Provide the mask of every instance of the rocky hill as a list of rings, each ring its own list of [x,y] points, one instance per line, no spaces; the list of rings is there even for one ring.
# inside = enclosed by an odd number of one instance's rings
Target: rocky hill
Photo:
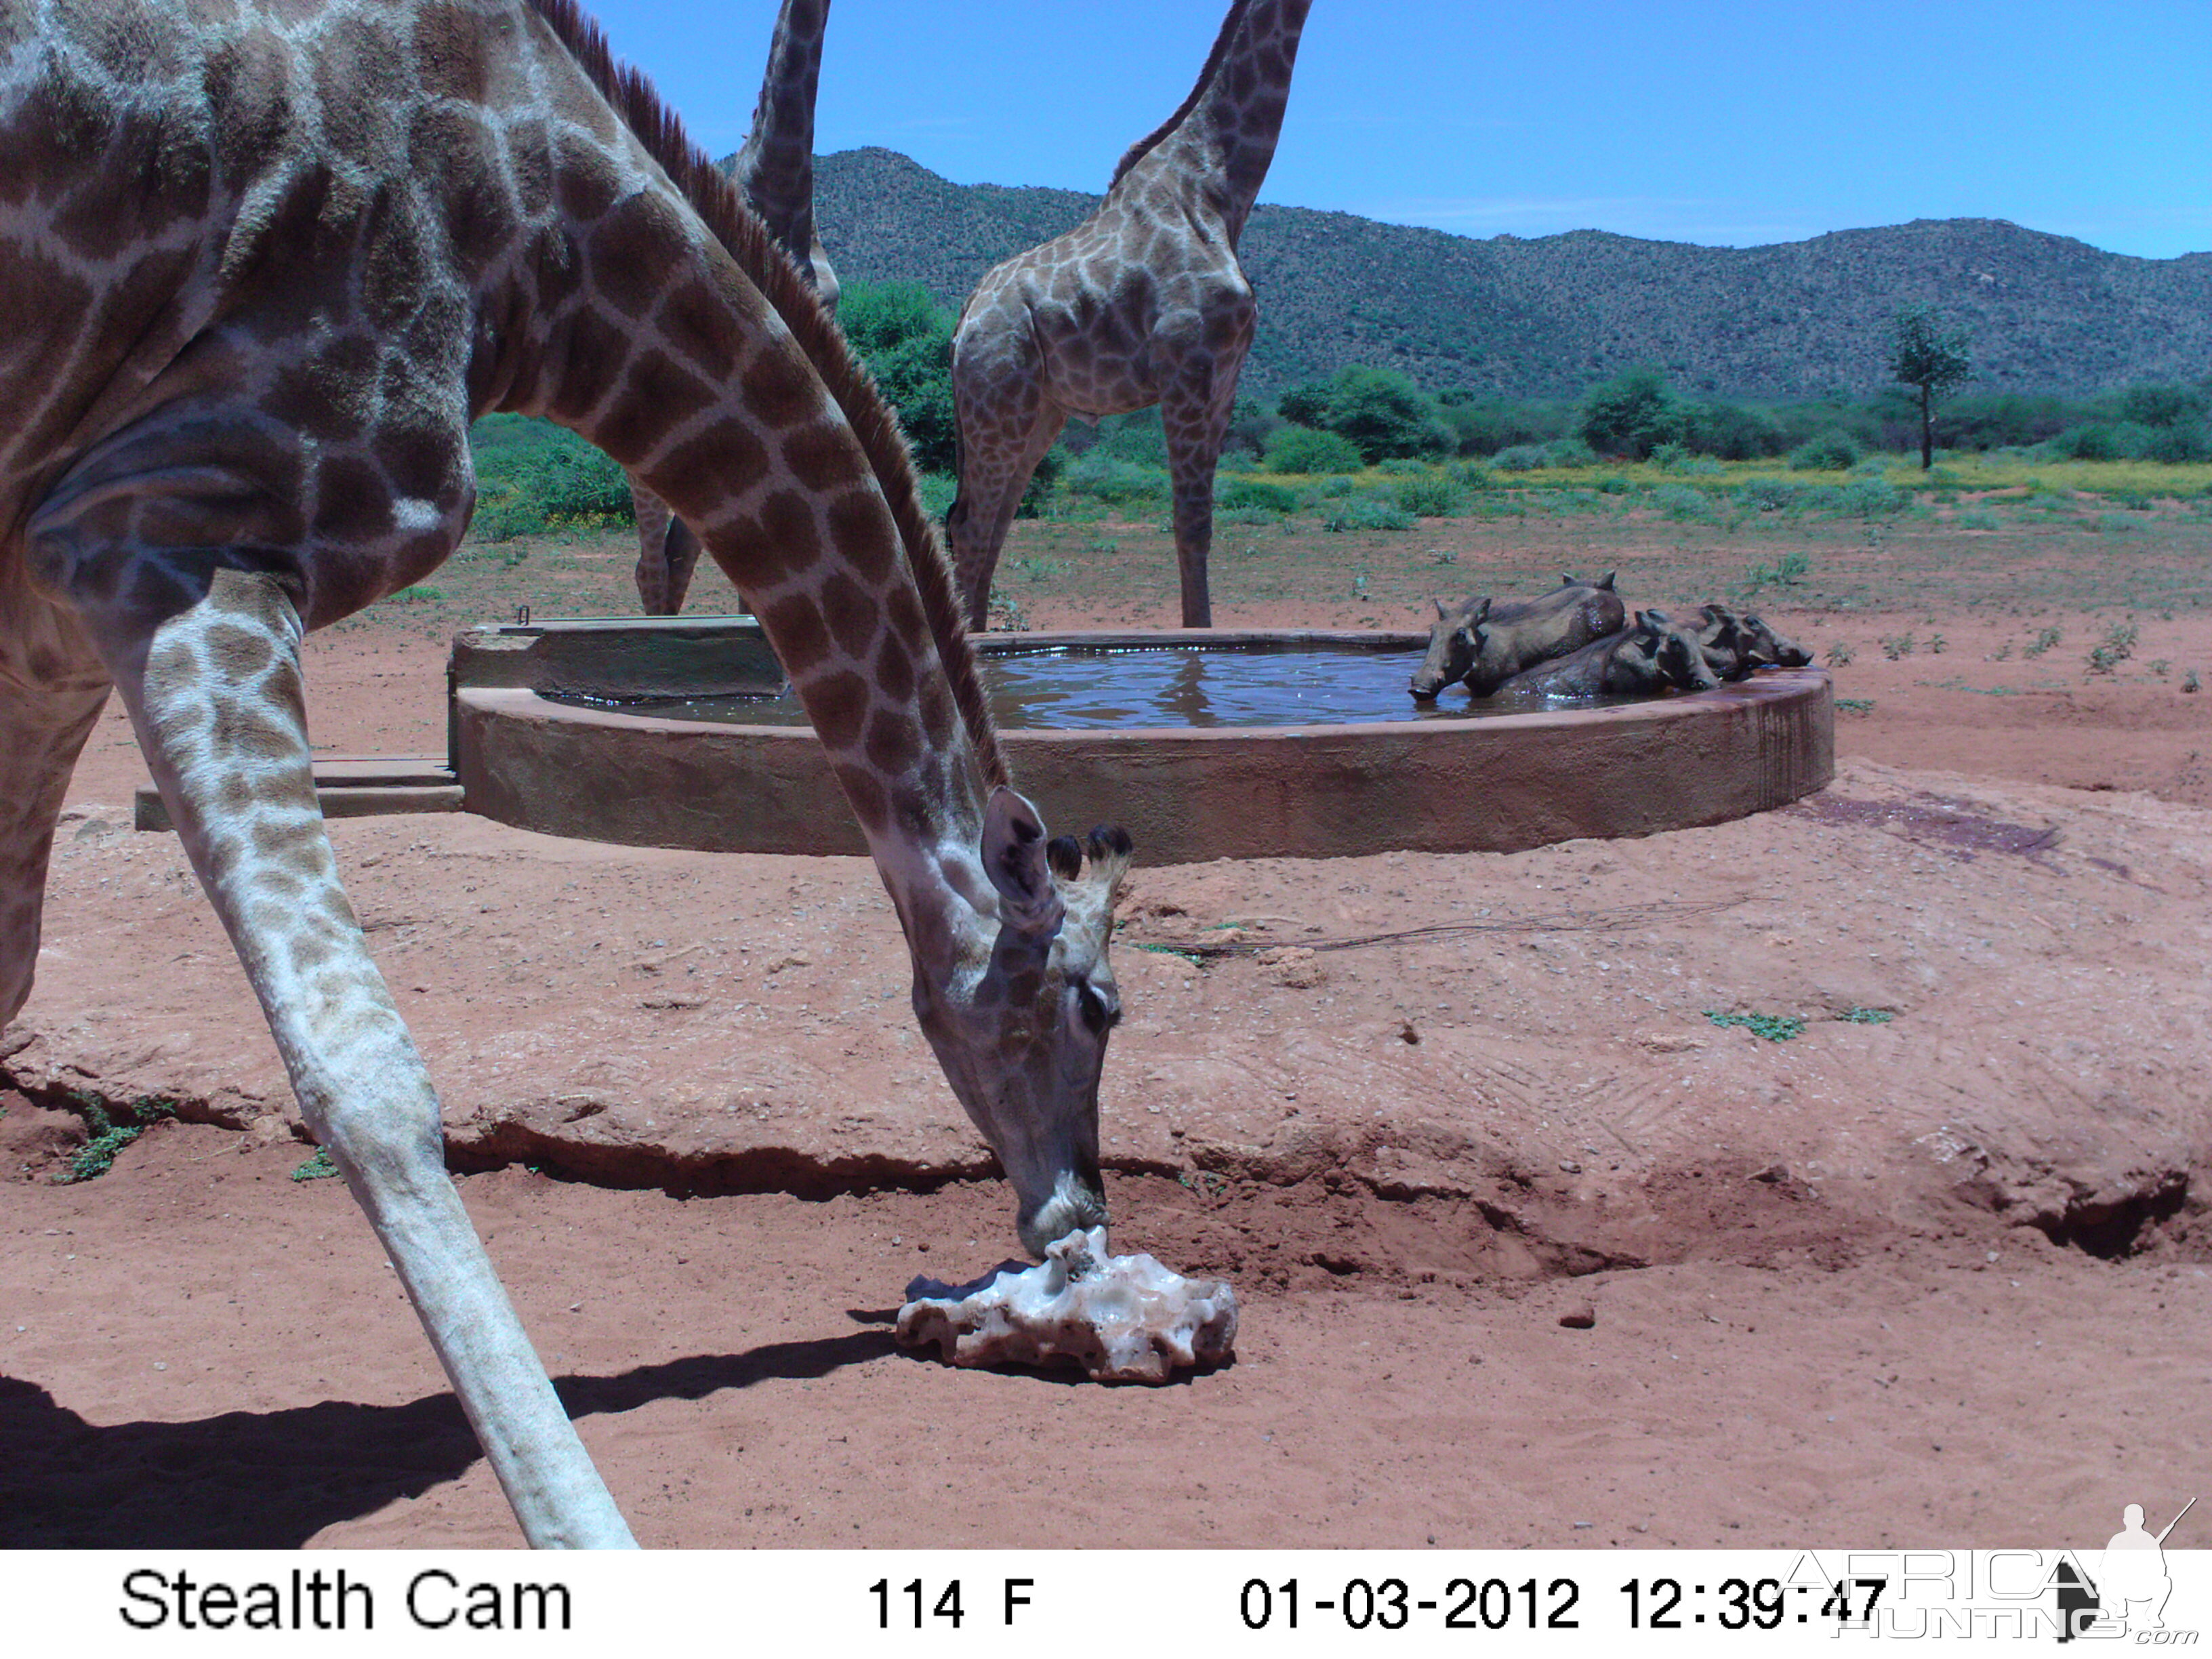
[[[1477,240],[1334,213],[1262,204],[1250,218],[1240,253],[1261,299],[1261,328],[1244,384],[1267,392],[1355,362],[1400,367],[1432,391],[1458,386],[1510,396],[1571,395],[1626,366],[1656,363],[1680,389],[1758,399],[1870,390],[1883,383],[1878,342],[1887,316],[1907,301],[1932,301],[1969,327],[1979,374],[1975,389],[2087,392],[2143,380],[2201,380],[2212,371],[2212,252],[2156,261],[2120,255],[1995,219],[1927,220],[1745,250],[1646,240],[1590,230],[1550,237]],[[993,263],[1073,228],[1099,198],[1064,190],[953,185],[896,152],[872,148],[823,156],[817,164],[817,224],[841,276],[920,281],[956,308]]]

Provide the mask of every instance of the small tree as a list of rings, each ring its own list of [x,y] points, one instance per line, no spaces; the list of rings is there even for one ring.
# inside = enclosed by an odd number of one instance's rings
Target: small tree
[[[1583,440],[1601,454],[1644,459],[1659,445],[1676,440],[1681,430],[1680,415],[1657,368],[1638,366],[1592,388],[1585,398],[1580,431]]]
[[[1901,309],[1892,318],[1886,362],[1895,380],[1918,389],[1922,428],[1922,459],[1923,472],[1932,468],[1932,418],[1935,404],[1972,376],[1972,368],[1965,328],[1944,329],[1933,308],[1922,303]]]

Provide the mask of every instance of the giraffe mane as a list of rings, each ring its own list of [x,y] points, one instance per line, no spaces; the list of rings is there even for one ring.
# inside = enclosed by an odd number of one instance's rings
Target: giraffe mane
[[[1108,185],[1110,191],[1139,161],[1177,128],[1190,113],[1209,86],[1249,9],[1250,0],[1234,0],[1192,89],[1175,112],[1154,131],[1133,144],[1118,163]]]
[[[1011,782],[964,624],[950,562],[920,499],[910,451],[896,416],[797,266],[744,200],[735,184],[692,139],[640,69],[616,59],[601,28],[576,0],[527,0],[530,6],[676,186],[689,204],[788,326],[854,431],[893,515],[929,626],[987,787]]]

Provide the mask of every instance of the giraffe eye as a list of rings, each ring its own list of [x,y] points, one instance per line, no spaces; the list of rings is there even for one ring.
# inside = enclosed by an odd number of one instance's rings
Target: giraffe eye
[[[1101,1035],[1118,1020],[1120,1009],[1086,981],[1077,985],[1078,1010],[1085,1026],[1093,1035]]]

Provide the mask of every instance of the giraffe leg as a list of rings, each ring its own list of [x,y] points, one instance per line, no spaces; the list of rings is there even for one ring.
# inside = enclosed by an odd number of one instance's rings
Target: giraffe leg
[[[1173,491],[1173,515],[1180,581],[1182,627],[1212,627],[1208,568],[1212,524],[1214,480],[1218,458],[1233,406],[1237,375],[1219,376],[1206,371],[1186,376],[1162,398],[1162,415]]]
[[[679,518],[672,520],[667,529],[664,555],[668,582],[665,610],[662,614],[674,616],[681,611],[699,560],[702,544],[695,532]]]
[[[696,534],[659,497],[632,479],[631,490],[640,545],[635,579],[642,611],[647,615],[674,616],[680,612],[700,556],[701,544]]]
[[[642,612],[651,616],[674,615],[681,604],[680,591],[671,602],[671,580],[667,551],[672,527],[677,521],[667,504],[632,478],[631,489],[640,550],[634,576]]]
[[[970,631],[983,632],[988,625],[988,602],[995,568],[1022,495],[1040,460],[1064,428],[1066,416],[1060,409],[1036,399],[1028,427],[994,433],[991,440],[971,447],[963,431],[960,491],[946,519],[947,537],[962,592],[969,603]]]
[[[74,763],[106,702],[110,684],[106,672],[88,650],[63,668],[51,660],[36,680],[12,673],[14,652],[0,652],[0,1027],[19,1012],[32,990],[40,939],[44,892],[53,833]]]
[[[313,789],[298,656],[299,620],[276,579],[259,574],[224,568],[155,626],[112,621],[100,642],[173,820],[260,999],[309,1124],[343,1172],[408,1292],[531,1545],[619,1547],[633,1541],[525,1334],[444,1167],[440,1109],[428,1078],[342,890]]]

